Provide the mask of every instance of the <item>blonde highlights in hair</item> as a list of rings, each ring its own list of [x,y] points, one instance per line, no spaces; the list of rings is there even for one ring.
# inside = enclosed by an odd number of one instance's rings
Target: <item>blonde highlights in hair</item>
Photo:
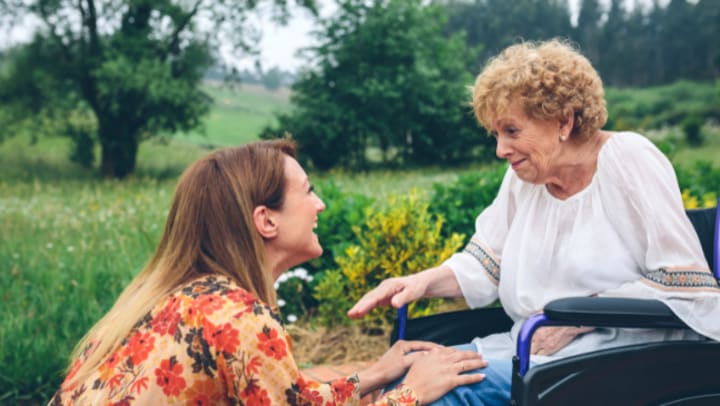
[[[134,280],[126,287],[110,310],[85,336],[76,347],[71,358],[75,360],[83,356],[84,361],[70,379],[69,385],[86,380],[124,340],[139,321],[170,294],[193,279],[206,275],[222,275],[234,281],[266,303],[276,305],[276,299],[271,273],[268,267],[263,240],[255,228],[253,220],[253,209],[260,205],[276,209],[282,208],[285,188],[284,155],[295,157],[296,145],[290,139],[251,143],[243,146],[218,150],[200,159],[185,170],[178,182],[161,240],[152,258]]]
[[[586,139],[594,134],[606,124],[607,112],[602,81],[597,72],[586,58],[567,42],[559,39],[554,39],[542,42],[523,42],[509,47],[488,62],[482,72],[477,76],[472,93],[472,106],[477,119],[488,131],[492,132],[493,123],[500,115],[505,113],[514,103],[518,103],[529,117],[542,120],[555,119],[563,119],[572,115],[574,120],[571,137]]]

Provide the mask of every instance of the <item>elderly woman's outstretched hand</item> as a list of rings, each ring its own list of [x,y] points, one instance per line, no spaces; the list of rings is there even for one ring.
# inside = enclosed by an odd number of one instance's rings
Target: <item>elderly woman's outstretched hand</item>
[[[349,318],[358,318],[362,317],[376,307],[390,305],[398,309],[405,304],[416,300],[422,298],[425,293],[427,287],[424,281],[415,275],[392,278],[383,281],[375,288],[365,294],[348,312]]]

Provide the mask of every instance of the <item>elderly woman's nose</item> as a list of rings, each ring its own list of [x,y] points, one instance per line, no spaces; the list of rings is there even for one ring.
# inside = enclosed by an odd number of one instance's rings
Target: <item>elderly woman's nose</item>
[[[505,158],[510,154],[511,150],[508,145],[506,141],[504,141],[502,137],[497,137],[496,139],[497,143],[496,148],[496,156],[499,158]]]

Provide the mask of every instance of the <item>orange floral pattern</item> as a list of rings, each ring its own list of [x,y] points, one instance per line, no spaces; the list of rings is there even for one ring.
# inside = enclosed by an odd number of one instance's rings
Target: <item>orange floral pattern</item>
[[[156,403],[205,405],[224,404],[263,405],[336,405],[357,404],[359,400],[359,382],[356,374],[330,383],[322,383],[304,379],[291,354],[291,343],[277,312],[224,277],[207,276],[191,282],[165,300],[141,320],[122,343],[87,381],[70,386],[68,382],[72,372],[51,401],[50,405],[93,404],[131,405]],[[416,394],[408,388],[402,387],[386,394],[376,405],[417,405]],[[73,372],[82,364],[82,357],[73,364]]]

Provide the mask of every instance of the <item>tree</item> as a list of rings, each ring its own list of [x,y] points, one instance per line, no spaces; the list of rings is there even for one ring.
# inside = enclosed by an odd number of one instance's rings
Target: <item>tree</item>
[[[579,4],[578,21],[575,30],[574,38],[581,46],[584,54],[594,63],[600,60],[600,55],[601,51],[599,48],[602,36],[602,21],[603,13],[598,0],[581,0]]]
[[[700,41],[698,37],[698,27],[693,15],[693,6],[685,0],[671,0],[666,7],[663,24],[665,29],[661,44],[665,48],[664,61],[666,77],[662,79],[667,82],[681,78],[688,79],[696,78],[699,71],[698,65],[705,62],[701,51],[697,49]]]
[[[261,80],[264,87],[269,90],[273,91],[278,89],[282,84],[283,76],[282,78],[282,73],[278,67],[273,67],[267,71],[262,73]]]
[[[496,55],[506,47],[520,40],[541,40],[556,37],[567,37],[571,34],[570,14],[568,6],[563,0],[515,0],[511,1],[503,0],[447,0],[446,4],[450,17],[447,28],[450,33],[462,31],[466,33],[467,44],[471,46],[475,44],[483,44],[482,52],[469,68],[472,73],[477,73],[488,58]]]
[[[717,40],[720,29],[720,2],[711,0],[699,0],[696,5],[694,12],[697,20],[696,27],[699,31],[699,43],[703,44],[708,48],[699,55],[704,55],[704,66],[705,72],[701,77],[711,79],[720,77],[720,41]]]
[[[0,0],[0,22],[6,25],[30,15],[40,22],[40,27],[31,43],[18,52],[6,74],[0,80],[0,101],[24,117],[52,117],[60,120],[58,127],[71,135],[75,141],[77,159],[87,159],[88,144],[99,142],[101,149],[101,172],[103,176],[123,178],[134,171],[139,143],[161,132],[173,133],[179,130],[188,130],[199,126],[201,117],[209,110],[210,98],[198,87],[204,71],[217,59],[212,49],[218,49],[221,41],[238,52],[252,52],[259,31],[247,21],[248,11],[257,7],[257,0],[239,2],[228,0],[78,0],[46,0],[24,1]],[[283,22],[288,18],[287,1],[274,0],[275,19]],[[298,0],[303,6],[315,11],[314,0]]]
[[[293,87],[294,112],[279,116],[280,127],[267,130],[265,136],[275,136],[287,130],[301,143],[312,164],[321,170],[337,166],[366,168],[369,164],[366,152],[369,147],[378,147],[382,162],[405,165],[458,162],[470,156],[473,151],[488,141],[472,118],[467,90],[473,79],[464,69],[475,54],[466,47],[461,34],[446,38],[443,34],[446,18],[442,8],[436,5],[423,5],[421,0],[378,0],[370,2],[347,0],[339,3],[339,12],[334,18],[327,20],[318,35],[322,44],[309,51],[310,58],[314,58],[317,68],[303,73]]]

